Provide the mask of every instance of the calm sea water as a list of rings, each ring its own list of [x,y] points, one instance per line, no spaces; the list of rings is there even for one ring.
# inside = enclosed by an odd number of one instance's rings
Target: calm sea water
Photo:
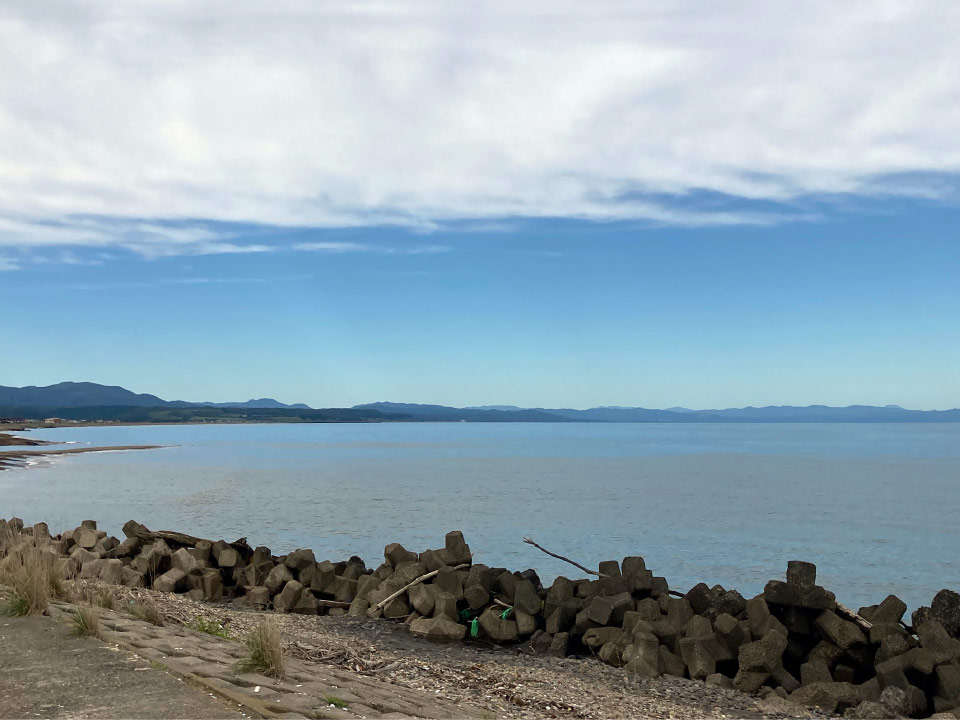
[[[461,528],[480,562],[517,569],[536,567],[544,579],[579,572],[521,542],[525,535],[586,565],[638,553],[676,589],[685,590],[699,581],[733,587],[750,597],[770,578],[782,578],[788,559],[805,559],[818,564],[820,581],[852,607],[877,602],[893,591],[913,607],[928,603],[937,589],[960,587],[960,425],[874,424],[773,425],[529,424],[360,424],[250,425],[71,428],[36,431],[31,436],[83,445],[161,444],[166,449],[65,456],[48,465],[0,472],[0,516],[16,515],[61,529],[91,517],[113,535],[131,517],[155,529],[174,529],[206,537],[234,540],[242,535],[279,553],[311,546],[320,558],[341,559],[359,553],[371,567],[380,564],[384,543],[397,541],[415,550],[442,546],[445,531]]]

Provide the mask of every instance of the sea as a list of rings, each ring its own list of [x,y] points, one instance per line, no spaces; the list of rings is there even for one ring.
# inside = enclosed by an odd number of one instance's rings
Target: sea
[[[782,579],[789,559],[816,562],[819,583],[834,591],[839,601],[856,609],[895,593],[912,608],[927,604],[940,588],[960,589],[960,424],[635,424],[587,423],[385,423],[381,424],[281,424],[69,427],[31,431],[30,437],[56,441],[57,447],[163,445],[162,449],[67,455],[0,473],[0,516],[47,522],[53,530],[74,528],[84,519],[97,519],[100,528],[119,536],[122,524],[132,518],[150,527],[269,546],[276,555],[307,546],[321,559],[341,560],[359,554],[371,568],[381,564],[384,544],[398,542],[413,550],[443,547],[446,531],[461,530],[474,551],[475,562],[519,570],[535,567],[545,584],[557,576],[582,577],[583,573],[523,542],[525,537],[587,566],[630,555],[644,556],[648,568],[668,579],[671,588],[684,591],[699,582],[738,589],[746,598],[760,592],[768,579]]]

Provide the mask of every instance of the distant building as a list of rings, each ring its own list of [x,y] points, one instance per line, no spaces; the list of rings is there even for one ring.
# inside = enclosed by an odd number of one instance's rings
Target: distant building
[[[46,418],[44,421],[45,424],[64,424],[68,422],[68,420],[61,418],[54,417],[52,418]]]

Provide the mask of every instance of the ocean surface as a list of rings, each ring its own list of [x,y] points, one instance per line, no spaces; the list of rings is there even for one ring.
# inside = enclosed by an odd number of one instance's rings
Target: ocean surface
[[[462,529],[479,562],[517,569],[535,567],[546,582],[557,575],[580,576],[580,571],[523,543],[524,536],[586,565],[630,555],[644,555],[648,567],[684,592],[699,581],[736,588],[748,597],[761,591],[767,579],[782,578],[788,559],[815,561],[819,581],[852,607],[876,603],[892,591],[914,608],[928,603],[939,588],[960,589],[960,424],[658,424],[400,423],[386,424],[196,425],[68,428],[33,431],[30,436],[79,446],[159,444],[164,449],[62,456],[32,467],[0,472],[0,516],[48,522],[53,530],[73,528],[83,519],[97,519],[102,529],[119,536],[122,523],[133,518],[153,529],[173,529],[214,539],[247,537],[251,545],[269,545],[276,554],[311,546],[319,558],[338,560],[357,554],[375,568],[388,541],[416,550],[441,547],[446,530]]]

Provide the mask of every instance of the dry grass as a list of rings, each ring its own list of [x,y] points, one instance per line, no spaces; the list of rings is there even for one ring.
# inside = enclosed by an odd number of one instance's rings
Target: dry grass
[[[141,598],[131,599],[127,607],[130,614],[139,619],[156,626],[160,626],[164,625],[161,613],[152,599],[147,597]]]
[[[111,610],[116,609],[116,596],[114,590],[109,586],[77,580],[70,583],[68,598],[75,604],[85,603],[89,605]]]
[[[72,623],[71,634],[80,637],[100,637],[100,631],[99,616],[93,608],[88,606],[79,606],[77,611],[72,618]]]
[[[12,591],[12,599],[1,609],[4,615],[36,615],[45,612],[51,600],[61,597],[63,593],[63,585],[55,554],[44,548],[34,546],[32,538],[16,531],[6,531],[0,540],[0,583],[10,587]]]
[[[253,670],[278,679],[282,678],[284,673],[284,656],[281,635],[275,624],[269,621],[263,621],[250,634],[247,638],[248,657],[240,663],[240,669],[248,671]]]

